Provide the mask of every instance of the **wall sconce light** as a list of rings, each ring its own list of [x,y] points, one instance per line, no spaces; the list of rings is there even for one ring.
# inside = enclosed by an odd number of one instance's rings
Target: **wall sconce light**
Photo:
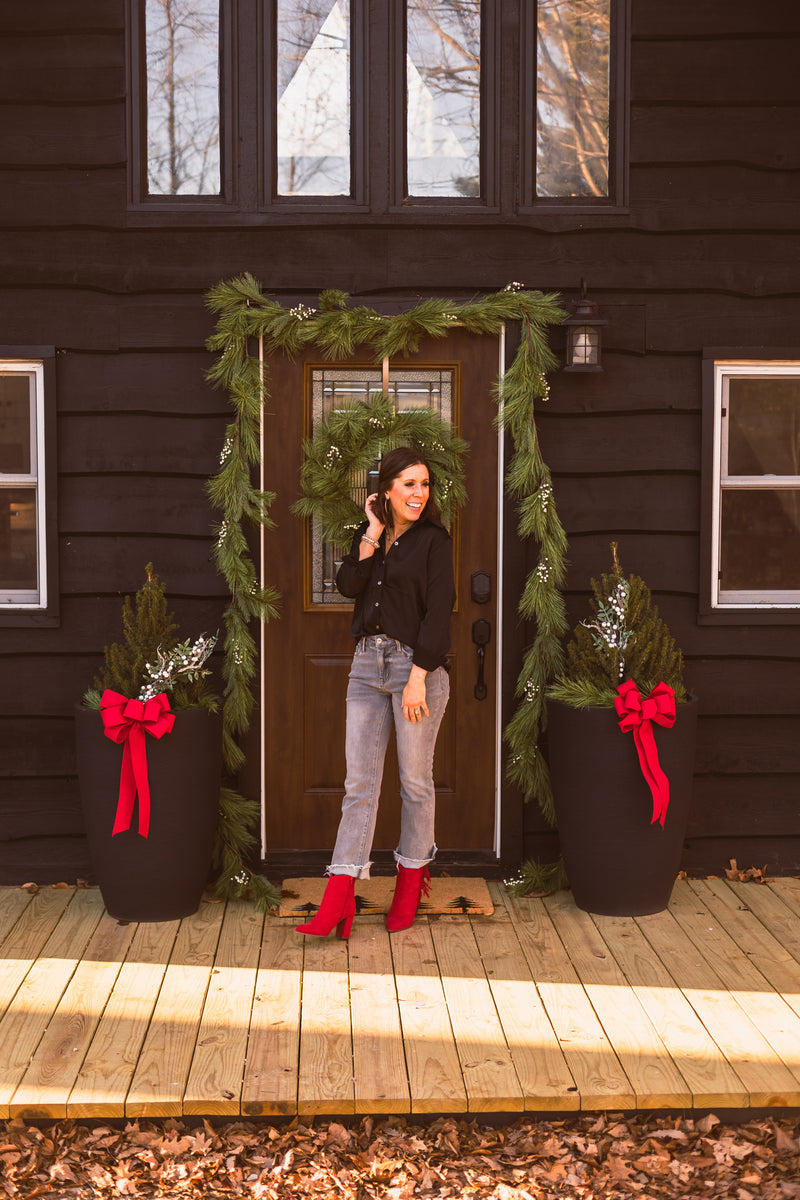
[[[602,328],[609,322],[597,316],[597,306],[586,298],[586,283],[581,280],[581,295],[573,315],[566,319],[563,323],[567,330],[566,355],[566,364],[564,370],[568,372],[602,372],[601,358]]]

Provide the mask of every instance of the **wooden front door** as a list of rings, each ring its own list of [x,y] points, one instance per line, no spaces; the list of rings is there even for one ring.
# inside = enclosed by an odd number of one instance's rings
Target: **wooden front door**
[[[281,617],[265,629],[264,748],[263,785],[265,852],[332,849],[339,819],[345,773],[345,697],[353,644],[350,633],[351,607],[334,589],[337,551],[317,538],[313,525],[292,515],[289,507],[298,498],[302,439],[331,407],[381,390],[381,368],[366,362],[333,363],[307,357],[303,360],[271,359],[269,364],[270,396],[265,417],[265,486],[279,495],[272,511],[278,527],[265,538],[265,578],[282,592]],[[499,362],[498,339],[454,329],[445,339],[432,342],[412,358],[390,362],[389,382],[398,406],[432,405],[471,443],[465,469],[469,499],[453,529],[458,600],[452,620],[451,697],[437,743],[434,772],[437,795],[436,840],[442,851],[491,851],[495,843],[496,737],[497,437],[492,424],[496,409],[491,397]],[[392,850],[399,836],[399,783],[393,739],[387,756],[374,850]],[[479,656],[472,633],[491,637],[484,649],[483,699],[476,698]]]

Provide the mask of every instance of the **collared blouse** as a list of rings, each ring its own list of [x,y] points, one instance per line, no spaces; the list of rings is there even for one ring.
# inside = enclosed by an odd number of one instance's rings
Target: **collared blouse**
[[[450,646],[450,616],[455,600],[452,539],[438,522],[426,520],[412,526],[385,551],[385,533],[373,555],[359,559],[361,539],[368,527],[366,522],[357,529],[352,545],[337,574],[336,585],[341,594],[356,599],[351,632],[356,640],[368,635],[382,633],[412,647],[414,663],[428,672],[446,664],[446,656]]]

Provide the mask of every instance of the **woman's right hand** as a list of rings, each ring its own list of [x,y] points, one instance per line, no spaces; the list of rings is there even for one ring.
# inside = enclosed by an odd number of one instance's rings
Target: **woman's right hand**
[[[369,526],[367,530],[367,535],[376,540],[379,539],[384,530],[384,525],[378,519],[373,509],[373,504],[378,498],[378,494],[376,493],[369,496],[366,501],[364,510],[369,522]]]

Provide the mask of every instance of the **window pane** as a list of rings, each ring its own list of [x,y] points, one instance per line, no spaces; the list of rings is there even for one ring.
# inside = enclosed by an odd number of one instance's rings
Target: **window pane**
[[[38,588],[37,563],[36,491],[32,488],[0,489],[0,601],[4,591],[34,591]]]
[[[722,495],[721,591],[791,590],[800,591],[800,491],[792,489],[726,489]]]
[[[728,409],[728,475],[800,475],[800,376],[792,378],[731,378],[729,384]]]
[[[219,0],[146,0],[145,20],[146,25],[148,188],[150,195],[215,195],[221,192],[220,158],[219,35]]]
[[[277,68],[277,91],[278,193],[282,195],[349,195],[351,188],[350,157],[350,102],[351,49],[349,0],[277,0],[278,53]]]
[[[609,129],[610,107],[609,65],[611,0],[539,0],[537,36],[537,147],[536,193],[541,197],[607,197],[609,185]]]
[[[413,196],[478,196],[480,192],[480,94],[481,0],[407,0],[407,192]]]
[[[18,475],[30,475],[32,471],[32,379],[27,374],[0,374],[0,473]]]

